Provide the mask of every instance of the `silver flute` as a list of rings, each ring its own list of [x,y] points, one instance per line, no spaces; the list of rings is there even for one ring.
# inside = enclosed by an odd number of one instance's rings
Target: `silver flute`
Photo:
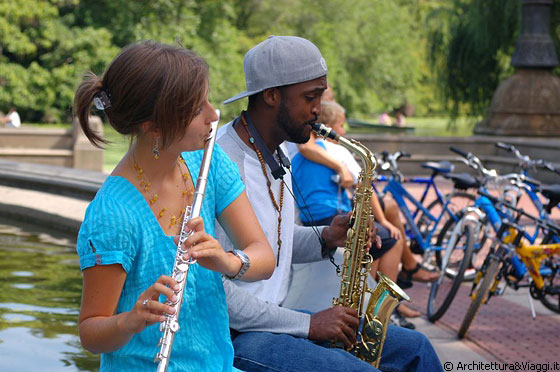
[[[166,314],[166,320],[160,324],[160,330],[163,334],[159,342],[160,351],[156,355],[154,362],[158,363],[157,372],[167,372],[175,334],[180,329],[179,320],[179,316],[186,286],[187,278],[190,265],[196,263],[196,260],[190,258],[186,261],[183,256],[188,252],[188,248],[183,247],[183,244],[192,233],[186,230],[187,222],[195,218],[200,216],[201,209],[208,178],[208,174],[213,153],[217,132],[220,110],[215,110],[218,116],[217,120],[211,123],[211,130],[210,135],[207,140],[194,194],[192,206],[188,206],[185,212],[179,237],[173,270],[171,276],[179,284],[179,289],[175,292],[177,299],[173,302],[168,299],[165,303],[176,310],[172,315]]]

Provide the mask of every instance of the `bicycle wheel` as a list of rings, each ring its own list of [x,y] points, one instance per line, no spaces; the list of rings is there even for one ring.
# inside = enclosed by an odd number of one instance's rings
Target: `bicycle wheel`
[[[544,277],[545,287],[551,288],[552,292],[550,293],[543,293],[540,299],[541,303],[547,308],[557,313],[560,313],[560,273],[557,268],[559,263],[556,263],[555,268],[551,274]]]
[[[489,292],[496,279],[497,273],[498,275],[500,261],[495,258],[490,258],[490,262],[481,280],[475,295],[463,320],[460,328],[458,332],[458,338],[460,339],[464,338],[482,303],[487,301]]]
[[[476,197],[474,194],[462,191],[454,191],[444,197],[449,200],[448,207],[455,214],[465,207],[472,204]],[[421,210],[416,220],[416,223],[423,237],[434,228],[435,221],[431,219]],[[434,199],[426,208],[432,216],[437,216],[441,215],[443,204],[439,199]],[[439,221],[439,226],[444,226],[450,216],[446,215]],[[438,232],[436,231],[433,236],[437,236]]]
[[[474,237],[471,225],[465,225],[453,246],[447,246],[444,251],[440,251],[436,252],[436,257],[440,257],[439,266],[441,271],[440,278],[431,284],[431,288],[428,301],[427,313],[429,321],[434,322],[443,316],[453,300],[462,282],[465,271],[470,264],[472,254],[474,245]],[[450,252],[448,260],[444,268],[441,264],[441,252]]]

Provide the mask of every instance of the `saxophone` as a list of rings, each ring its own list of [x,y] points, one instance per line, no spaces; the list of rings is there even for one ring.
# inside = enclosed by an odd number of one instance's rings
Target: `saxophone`
[[[173,307],[175,311],[172,315],[166,314],[166,320],[160,324],[160,330],[163,334],[159,342],[160,351],[156,355],[154,362],[158,363],[157,372],[166,372],[168,368],[171,353],[175,334],[179,329],[179,316],[186,286],[187,278],[190,265],[197,262],[193,259],[186,260],[182,257],[189,251],[182,245],[192,233],[186,230],[186,223],[192,219],[200,216],[201,209],[208,178],[208,174],[213,153],[216,137],[220,111],[216,110],[218,116],[218,120],[211,123],[211,132],[209,137],[206,142],[200,169],[194,194],[193,204],[186,209],[180,232],[174,264],[171,276],[178,284],[180,288],[176,293],[177,299],[174,303],[167,299],[166,304]]]
[[[341,145],[359,156],[364,165],[359,177],[354,199],[353,208],[349,223],[342,267],[340,292],[339,297],[333,299],[333,305],[352,308],[357,311],[360,321],[355,344],[346,349],[360,359],[365,361],[377,368],[381,359],[381,355],[391,314],[401,300],[411,301],[409,296],[397,285],[390,279],[378,271],[379,281],[373,292],[367,285],[367,280],[373,259],[366,248],[369,238],[369,230],[372,224],[371,201],[373,190],[371,183],[376,177],[377,160],[367,147],[355,140],[342,137],[325,125],[316,123],[312,126],[315,133],[324,138],[328,138],[336,141]],[[364,311],[365,297],[366,293],[370,294],[369,301]],[[342,347],[334,342],[333,347]]]

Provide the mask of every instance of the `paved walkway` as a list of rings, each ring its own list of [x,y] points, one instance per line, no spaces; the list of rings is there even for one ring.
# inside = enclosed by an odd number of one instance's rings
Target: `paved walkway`
[[[549,362],[560,362],[560,358],[554,352],[560,342],[560,315],[552,313],[536,302],[538,316],[535,321],[531,319],[524,291],[506,291],[504,298],[495,298],[478,315],[467,339],[459,341],[456,337],[457,323],[466,309],[466,286],[461,291],[448,313],[436,324],[429,323],[424,317],[413,319],[417,329],[427,335],[433,344],[442,361],[449,370],[491,370],[480,363],[504,362],[510,363],[523,362],[541,363]],[[88,201],[49,193],[6,186],[0,186],[0,215],[13,219],[39,222],[43,225],[74,234],[84,216]],[[327,261],[310,265],[294,265],[294,284],[286,301],[286,305],[313,310],[320,310],[329,306],[333,297],[337,295],[339,280],[334,273],[332,265]],[[425,284],[417,284],[407,291],[414,301],[411,306],[425,312],[428,289]],[[514,370],[532,370],[527,366],[523,366]],[[552,363],[548,370],[554,370]],[[337,262],[341,262],[340,255]]]

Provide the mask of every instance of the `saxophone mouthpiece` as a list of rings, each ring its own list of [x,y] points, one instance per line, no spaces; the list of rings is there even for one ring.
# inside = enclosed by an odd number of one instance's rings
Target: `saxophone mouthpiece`
[[[317,135],[337,141],[338,141],[339,137],[339,135],[329,127],[323,124],[319,123],[313,123],[315,124],[311,124],[312,128]]]

